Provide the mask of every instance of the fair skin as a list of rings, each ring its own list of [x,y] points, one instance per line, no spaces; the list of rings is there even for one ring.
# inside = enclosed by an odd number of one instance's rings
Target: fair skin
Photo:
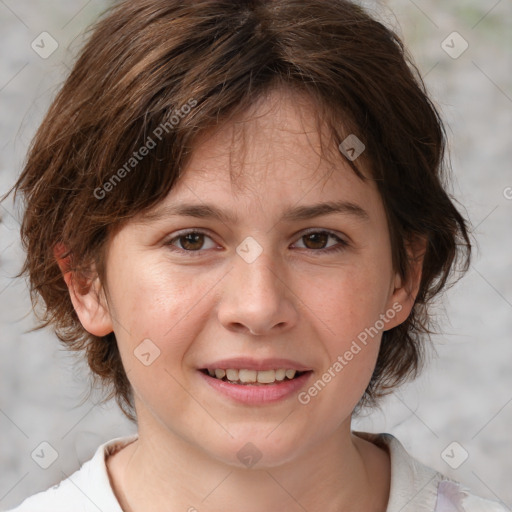
[[[167,197],[151,211],[161,214],[129,221],[110,239],[106,264],[106,294],[96,278],[87,291],[77,289],[70,273],[64,273],[75,308],[84,328],[97,336],[115,332],[126,373],[133,387],[140,438],[106,460],[114,490],[125,512],[181,510],[265,512],[269,510],[385,512],[389,494],[390,462],[386,451],[350,432],[351,414],[364,392],[376,365],[381,333],[373,339],[307,404],[298,401],[298,393],[309,389],[365,329],[398,303],[402,308],[385,325],[388,330],[404,321],[412,308],[419,280],[418,268],[405,283],[393,269],[389,231],[382,202],[374,182],[360,180],[340,156],[336,168],[321,158],[312,105],[304,98],[276,91],[256,106],[243,125],[230,123],[199,141],[185,172]],[[278,400],[243,404],[208,384],[204,370],[216,361],[235,357],[248,357],[257,364],[272,358],[283,358],[307,371],[300,388]],[[162,208],[186,203],[215,206],[236,218],[236,222],[209,217],[173,216]],[[352,204],[351,208],[310,218],[282,219],[288,209],[337,201]],[[146,367],[133,353],[146,338],[161,351],[159,357]],[[238,254],[236,248],[250,235],[263,250],[251,263]],[[236,454],[249,442],[262,457],[250,468]],[[245,151],[233,139],[244,129]],[[195,238],[178,233],[187,228],[201,232]],[[230,181],[229,168],[240,174],[235,184]],[[341,251],[320,252],[333,246]]]

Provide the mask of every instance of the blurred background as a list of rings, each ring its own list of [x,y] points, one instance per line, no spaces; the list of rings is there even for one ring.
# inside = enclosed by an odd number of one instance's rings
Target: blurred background
[[[390,0],[386,2],[364,1],[364,5],[401,34],[447,124],[453,171],[453,195],[464,206],[478,244],[471,270],[437,305],[442,334],[433,337],[435,352],[423,376],[383,402],[381,409],[355,419],[353,429],[395,434],[415,458],[470,487],[477,494],[504,502],[512,511],[512,292],[512,4],[511,0],[425,0]],[[19,240],[19,215],[9,199],[0,208],[0,510],[19,504],[26,496],[45,489],[69,475],[93,454],[100,443],[135,431],[113,404],[98,406],[99,395],[87,396],[89,381],[87,370],[77,357],[64,350],[51,330],[28,332],[36,325],[25,280],[13,277],[19,272],[24,257]],[[82,43],[84,31],[109,4],[104,0],[44,0],[0,0],[0,194],[6,193],[18,175],[31,140],[51,100],[65,78]],[[44,448],[51,456],[52,464],[45,470],[37,456]]]

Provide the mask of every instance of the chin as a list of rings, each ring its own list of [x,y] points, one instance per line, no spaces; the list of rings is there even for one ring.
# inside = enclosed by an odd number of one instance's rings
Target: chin
[[[213,458],[224,464],[238,468],[262,470],[278,467],[291,462],[297,458],[300,452],[305,449],[304,436],[291,436],[289,431],[283,432],[284,436],[275,432],[269,435],[272,429],[264,429],[254,432],[253,428],[245,428],[231,429],[227,428],[233,436],[209,447],[202,445],[208,454]]]

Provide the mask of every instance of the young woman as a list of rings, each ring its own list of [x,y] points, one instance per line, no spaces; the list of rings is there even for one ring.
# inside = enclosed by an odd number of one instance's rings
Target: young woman
[[[394,512],[505,511],[504,506],[473,496],[461,486],[411,458],[395,437],[351,431],[351,417],[359,408],[372,405],[420,370],[429,321],[428,304],[442,291],[455,266],[468,268],[470,245],[465,222],[443,188],[444,128],[397,36],[350,1],[290,0],[221,1],[123,0],[100,21],[39,130],[15,191],[27,201],[22,233],[34,298],[41,297],[46,305],[44,325],[53,324],[61,340],[72,349],[83,350],[93,373],[112,391],[123,411],[137,423],[138,435],[102,444],[91,461],[56,487],[27,499],[16,511],[100,510],[104,512],[278,510]]]

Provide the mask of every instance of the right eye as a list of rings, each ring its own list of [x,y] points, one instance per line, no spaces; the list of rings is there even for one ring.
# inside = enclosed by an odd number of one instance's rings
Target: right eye
[[[215,242],[204,232],[196,230],[191,230],[177,234],[165,243],[166,246],[171,247],[171,250],[184,253],[185,252],[191,253],[192,252],[199,252],[204,248],[205,240],[208,239],[211,241],[211,246],[205,249],[210,249],[216,247]]]

